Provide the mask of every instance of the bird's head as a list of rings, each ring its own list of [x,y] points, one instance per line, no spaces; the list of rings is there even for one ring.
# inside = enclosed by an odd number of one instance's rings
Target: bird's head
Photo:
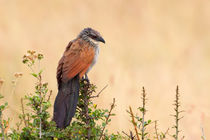
[[[79,37],[84,39],[85,40],[89,40],[93,42],[100,42],[105,43],[105,41],[99,32],[91,28],[86,28],[84,29],[80,32]]]

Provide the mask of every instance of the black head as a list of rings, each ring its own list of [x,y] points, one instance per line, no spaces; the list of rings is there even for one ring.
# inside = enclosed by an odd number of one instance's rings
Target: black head
[[[86,38],[90,38],[96,41],[102,42],[105,43],[105,41],[99,32],[91,28],[86,28],[84,29],[80,32],[79,37]]]

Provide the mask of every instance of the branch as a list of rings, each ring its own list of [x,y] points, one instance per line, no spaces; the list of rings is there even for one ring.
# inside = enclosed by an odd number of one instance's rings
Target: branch
[[[28,127],[27,122],[25,116],[24,106],[23,102],[23,98],[21,98],[21,108],[23,116],[23,120],[26,127]]]
[[[159,140],[158,130],[157,125],[157,121],[155,121],[155,131],[156,139]]]
[[[2,118],[2,110],[0,108],[0,126],[2,135],[1,139],[4,140],[5,138],[4,132],[5,132]]]
[[[96,96],[92,96],[89,98],[94,98],[99,97],[99,96],[108,86],[108,84],[103,88],[102,89]]]
[[[50,90],[50,93],[48,97],[47,101],[48,103],[50,99],[52,94],[52,90]]]
[[[108,116],[106,117],[105,124],[103,127],[101,134],[99,138],[99,140],[101,140],[104,134],[104,129],[105,131],[106,126],[108,123],[109,119],[112,114],[111,113],[115,106],[115,98],[113,98],[113,103],[112,101],[111,107],[108,113]]]
[[[180,111],[180,105],[181,107],[180,103],[180,99],[179,88],[177,85],[176,90],[176,95],[174,103],[175,102],[173,105],[176,107],[174,109],[176,114],[175,115],[171,115],[175,117],[175,124],[173,128],[175,128],[176,132],[174,136],[174,139],[177,140],[178,140],[179,136],[179,131],[180,133],[179,127],[179,123],[180,119],[184,118],[182,117],[184,116],[180,117],[180,113],[184,111]]]
[[[146,94],[145,89],[146,88],[142,87],[142,92],[143,90],[142,95],[142,106],[143,104],[142,109],[143,109],[142,112],[142,127],[141,132],[142,130],[141,134],[142,132],[141,136],[142,134],[142,140],[144,140],[144,138],[145,134],[144,136],[145,127],[144,123],[145,117],[144,119],[146,111],[145,105],[146,103]]]
[[[136,134],[138,140],[140,140],[138,133],[137,126],[136,128],[136,124],[132,110],[132,109],[129,105],[130,112],[132,119],[132,123],[134,127]]]
[[[202,138],[201,136],[202,140],[206,140],[206,139],[203,127],[201,125],[202,134]]]

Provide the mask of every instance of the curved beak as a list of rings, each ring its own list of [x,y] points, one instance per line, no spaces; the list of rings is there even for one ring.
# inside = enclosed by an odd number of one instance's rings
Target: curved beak
[[[105,44],[105,40],[101,37],[100,36],[97,40]]]

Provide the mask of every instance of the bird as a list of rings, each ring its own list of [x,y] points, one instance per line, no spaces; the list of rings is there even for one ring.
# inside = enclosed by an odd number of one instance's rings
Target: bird
[[[84,28],[74,40],[70,41],[58,63],[56,76],[57,80],[58,89],[58,93],[55,99],[54,106],[53,117],[53,121],[55,121],[57,128],[63,129],[70,125],[70,123],[72,119],[75,114],[79,95],[79,91],[80,85],[79,81],[84,78],[88,81],[89,81],[87,74],[90,71],[97,61],[99,53],[99,42],[101,42],[105,44],[105,41],[99,32],[89,27],[85,28]]]

